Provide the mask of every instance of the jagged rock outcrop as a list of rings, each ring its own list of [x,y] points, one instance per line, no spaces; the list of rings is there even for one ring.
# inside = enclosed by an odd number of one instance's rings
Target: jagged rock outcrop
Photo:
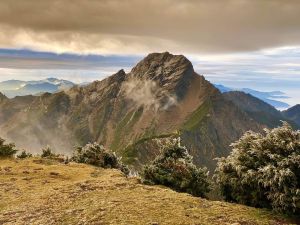
[[[197,164],[205,165],[213,170],[215,163],[213,158],[228,155],[230,150],[229,144],[241,136],[243,132],[251,129],[257,131],[270,124],[249,117],[245,109],[236,105],[233,101],[225,97],[210,83],[202,76],[195,73],[191,62],[182,55],[174,55],[167,52],[150,54],[140,62],[127,74],[122,70],[111,76],[101,81],[96,81],[84,87],[74,87],[67,91],[53,94],[45,94],[39,97],[29,96],[15,98],[0,104],[0,126],[1,134],[13,141],[19,146],[37,151],[44,145],[48,144],[58,151],[71,152],[73,146],[95,141],[103,144],[123,156],[125,161],[137,167],[153,159],[159,151],[158,146],[152,143],[156,140],[172,136],[181,136],[183,142],[190,150]]]

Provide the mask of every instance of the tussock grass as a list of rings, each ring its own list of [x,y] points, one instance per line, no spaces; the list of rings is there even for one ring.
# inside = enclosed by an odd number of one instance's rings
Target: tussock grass
[[[257,209],[241,205],[209,200],[193,197],[187,194],[176,192],[161,186],[148,186],[140,184],[136,178],[126,178],[119,170],[97,168],[89,165],[72,163],[66,165],[50,159],[31,158],[22,160],[10,159],[0,160],[0,224],[119,224],[172,224],[235,224],[289,224],[286,219],[269,211]]]

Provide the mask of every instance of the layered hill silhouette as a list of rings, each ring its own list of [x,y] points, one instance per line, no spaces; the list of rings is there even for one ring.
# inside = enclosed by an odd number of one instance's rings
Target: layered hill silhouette
[[[0,83],[0,91],[8,97],[11,98],[16,96],[33,95],[40,95],[43,93],[47,92],[52,93],[68,89],[74,86],[75,84],[69,81],[53,78],[46,78],[48,79],[33,81],[9,80],[1,82]]]
[[[293,120],[299,127],[300,125],[300,104],[298,104],[294,106],[284,111],[283,110],[283,115],[291,120]]]
[[[227,87],[223,85],[219,84],[214,84],[215,87],[218,88],[219,91],[223,93],[237,91],[243,92],[247,94],[250,94],[255,97],[267,103],[276,108],[288,108],[289,106],[290,105],[283,101],[289,98],[284,92],[278,91],[269,91],[263,92],[248,88],[233,88]]]
[[[121,70],[115,74],[101,81],[96,81],[86,86],[76,86],[66,91],[38,96],[26,96],[9,99],[2,95],[0,97],[0,135],[13,141],[19,146],[36,152],[46,145],[59,152],[70,153],[75,145],[83,145],[89,142],[98,142],[122,155],[124,160],[137,168],[152,159],[158,154],[159,150],[155,144],[158,140],[162,141],[167,137],[180,136],[183,142],[188,148],[193,156],[196,164],[208,166],[212,170],[216,164],[213,158],[228,155],[230,150],[229,144],[236,140],[247,130],[261,131],[265,127],[276,127],[284,117],[273,107],[252,96],[239,92],[221,93],[201,75],[195,72],[191,63],[185,56],[166,53],[151,53],[140,62],[128,74]]]

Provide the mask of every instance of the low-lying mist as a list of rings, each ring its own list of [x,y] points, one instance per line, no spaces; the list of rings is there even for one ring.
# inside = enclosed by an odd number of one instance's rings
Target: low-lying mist
[[[18,124],[18,128],[11,131],[6,132],[0,131],[0,137],[4,138],[7,142],[14,143],[18,150],[25,150],[31,153],[36,154],[40,154],[45,147],[49,146],[54,152],[67,155],[71,155],[76,143],[72,141],[71,132],[67,129],[63,123],[59,121],[59,126],[53,130],[48,129],[42,124],[36,121],[35,122],[31,121],[26,124],[22,124],[20,120],[20,122],[14,122]],[[64,119],[61,117],[61,121]]]
[[[163,91],[154,80],[143,80],[135,78],[131,78],[123,83],[122,90],[126,97],[127,98],[131,100],[137,104],[137,106],[144,106],[145,109],[150,109],[156,112],[160,110],[166,110],[170,107],[177,104],[177,98],[176,96],[172,96],[166,92]]]

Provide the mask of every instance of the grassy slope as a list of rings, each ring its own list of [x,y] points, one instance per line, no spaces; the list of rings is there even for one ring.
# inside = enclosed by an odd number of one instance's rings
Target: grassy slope
[[[86,165],[73,163],[66,165],[38,158],[22,160],[0,160],[0,224],[128,224],[231,224],[235,223],[242,224],[285,224],[283,218],[270,212],[240,205],[207,200],[193,197],[187,194],[175,192],[166,188],[158,186],[146,186],[138,183],[137,179],[124,177],[119,171],[101,169]]]

